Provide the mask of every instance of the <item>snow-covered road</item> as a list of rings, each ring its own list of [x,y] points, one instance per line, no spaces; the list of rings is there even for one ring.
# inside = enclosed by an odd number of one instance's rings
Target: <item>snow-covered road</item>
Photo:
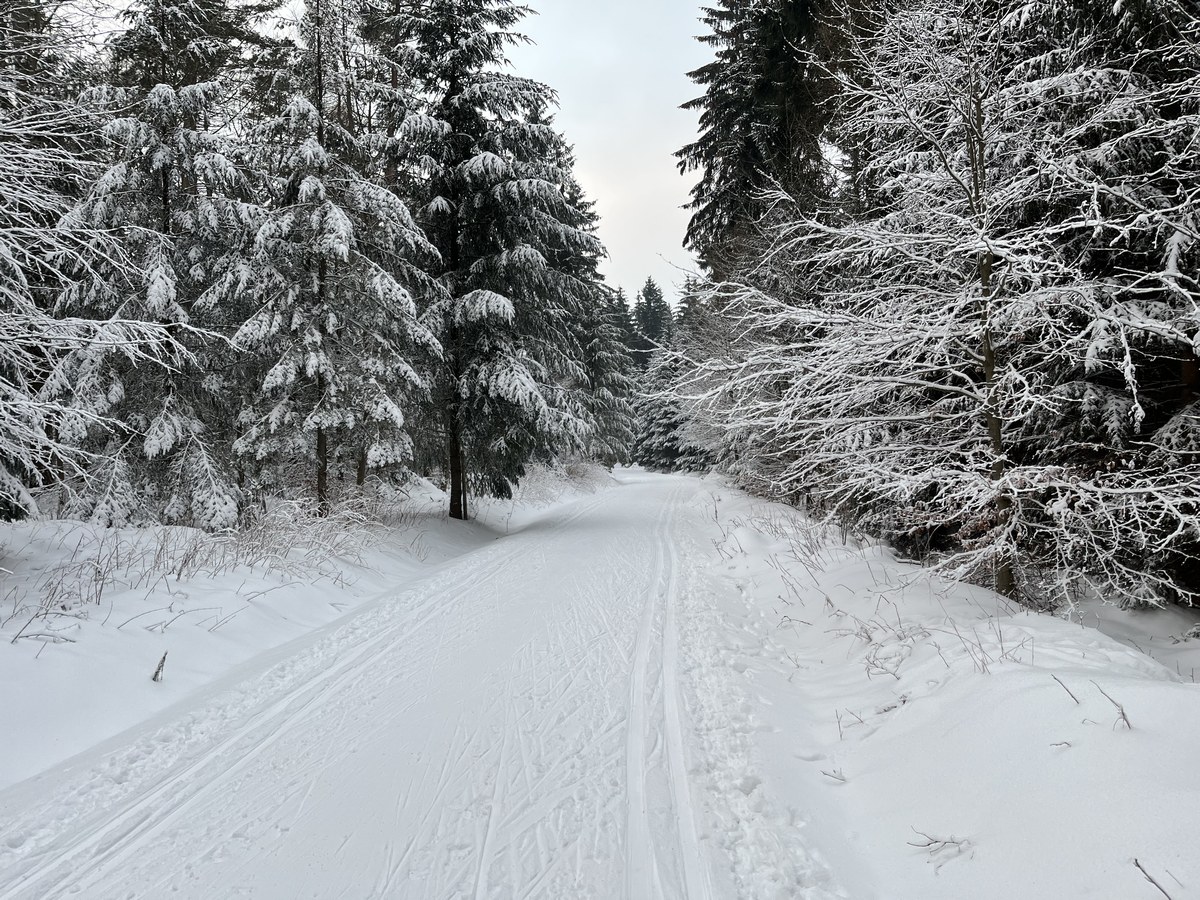
[[[384,897],[705,898],[731,896],[720,842],[705,833],[697,756],[712,750],[694,735],[688,647],[681,644],[681,598],[691,570],[687,549],[701,513],[691,501],[701,485],[692,479],[626,474],[624,485],[554,510],[522,530],[443,566],[435,573],[211,689],[200,701],[109,742],[61,769],[0,793],[0,900],[58,897]]]
[[[543,898],[547,900],[1145,900],[1200,896],[1193,832],[1200,786],[1193,762],[1200,732],[1192,617],[1163,610],[1158,636],[1138,632],[1136,648],[1076,622],[1026,611],[979,587],[948,581],[875,543],[814,525],[795,509],[754,499],[719,480],[620,471],[592,496],[563,491],[461,526],[434,515],[385,533],[431,550],[428,563],[377,551],[368,586],[280,584],[267,601],[242,597],[235,577],[164,583],[175,607],[139,588],[118,596],[119,613],[61,621],[73,642],[39,649],[9,644],[0,708],[0,830],[0,900],[391,898]],[[29,568],[45,557],[32,525],[8,553]],[[169,645],[166,682],[151,684],[148,670]],[[209,606],[237,628],[212,630],[202,617]],[[262,627],[286,629],[280,645],[263,641]],[[195,625],[167,627],[194,608]],[[115,716],[114,695],[129,705],[128,716]]]

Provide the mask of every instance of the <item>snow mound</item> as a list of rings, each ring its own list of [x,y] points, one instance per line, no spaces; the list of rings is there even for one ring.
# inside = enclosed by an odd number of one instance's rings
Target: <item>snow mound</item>
[[[703,499],[715,555],[708,569],[717,586],[709,600],[727,675],[752,700],[754,746],[742,769],[825,857],[849,896],[866,900],[1128,898],[1156,896],[1147,874],[1180,897],[1200,888],[1200,863],[1188,828],[1200,805],[1200,778],[1192,762],[1200,739],[1200,689],[1188,676],[1089,626],[1023,610],[985,589],[943,580],[875,545],[844,542],[786,507],[762,503],[715,485]]]
[[[490,521],[495,517],[504,518],[514,510],[536,511],[596,493],[615,484],[612,474],[601,465],[585,461],[549,464],[539,463],[530,465],[508,501],[481,497],[477,502],[481,517]]]

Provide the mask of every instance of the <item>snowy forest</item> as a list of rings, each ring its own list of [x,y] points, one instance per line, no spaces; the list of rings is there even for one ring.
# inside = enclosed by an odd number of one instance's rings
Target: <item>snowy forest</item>
[[[1176,900],[1199,896],[1200,680],[1200,8],[1194,0],[548,0],[528,8],[516,0],[0,0],[0,900],[357,897],[420,900]]]
[[[699,174],[688,241],[712,279],[688,286],[670,350],[651,361],[642,458],[659,465],[721,468],[754,490],[790,501],[846,527],[886,538],[902,552],[1041,607],[1096,593],[1129,605],[1194,604],[1200,597],[1200,121],[1200,24],[1194,4],[1172,0],[922,0],[786,3],[721,1],[706,13],[715,61],[694,72],[703,132],[678,154],[682,170]]]
[[[307,497],[320,511],[370,479],[401,481],[411,472],[442,479],[453,518],[469,518],[472,497],[509,496],[530,462],[571,458],[726,474],[738,483],[1039,607],[1095,592],[1131,604],[1194,603],[1200,596],[1200,284],[1200,24],[1184,0],[894,0],[852,3],[719,0],[703,17],[713,62],[693,72],[701,134],[677,154],[680,171],[697,176],[687,242],[702,270],[682,283],[676,309],[649,279],[633,301],[601,278],[594,206],[575,177],[571,143],[554,126],[554,91],[505,67],[528,10],[505,0],[310,0],[287,28],[270,0],[138,0],[107,10],[107,33],[74,2],[7,3],[0,17],[2,356],[0,500],[7,518],[38,512],[112,525],[163,523],[227,530],[270,497]]]
[[[321,509],[369,477],[397,479],[414,470],[445,478],[453,518],[468,518],[470,494],[507,496],[528,461],[570,455],[612,462],[623,460],[631,435],[629,356],[620,327],[623,302],[598,279],[594,212],[573,175],[572,150],[553,124],[554,93],[547,86],[505,71],[505,55],[527,10],[502,0],[413,4],[397,0],[313,0],[294,24],[279,26],[279,4],[230,0],[142,0],[107,9],[112,33],[97,41],[95,18],[68,1],[5,4],[0,23],[4,156],[0,170],[4,334],[0,498],[10,516],[37,510],[113,525],[165,522],[215,530],[231,528],[264,497],[306,495]]]

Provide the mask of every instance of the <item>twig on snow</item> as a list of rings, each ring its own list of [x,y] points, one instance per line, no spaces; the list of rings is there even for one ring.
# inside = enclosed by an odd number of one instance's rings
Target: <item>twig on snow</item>
[[[1065,690],[1074,702],[1079,706],[1080,702],[1076,696],[1070,690],[1057,676],[1052,674],[1052,678]]]
[[[952,835],[947,838],[938,838],[921,831],[913,827],[912,830],[923,840],[907,842],[909,846],[925,851],[932,860],[936,857],[935,872],[939,871],[942,866],[951,859],[967,853],[973,854],[973,843],[968,839],[958,839]]]
[[[167,652],[164,653],[159,662],[152,677],[153,682],[158,683],[162,681],[164,672],[166,657],[167,659]]]
[[[1117,724],[1123,724],[1127,729],[1132,730],[1132,725],[1121,703],[1119,703],[1108,694],[1092,679],[1093,684],[1102,695],[1112,703],[1118,712],[1118,717],[1113,726],[1115,728]]]
[[[912,831],[925,840],[907,842],[909,846],[926,850],[932,855],[949,847],[961,847],[968,842],[964,839],[957,839],[953,835],[945,839],[936,838],[913,827]]]
[[[1133,863],[1137,868],[1150,883],[1160,891],[1167,900],[1173,900],[1170,895],[1155,878],[1151,876],[1148,872],[1142,865],[1137,858],[1133,858]]]

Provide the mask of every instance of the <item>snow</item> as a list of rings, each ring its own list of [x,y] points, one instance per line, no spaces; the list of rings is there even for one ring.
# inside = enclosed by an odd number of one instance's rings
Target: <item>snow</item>
[[[465,161],[459,168],[460,173],[470,181],[491,182],[505,177],[509,170],[508,164],[499,156],[494,153],[483,151]]]
[[[1161,898],[1151,876],[1176,900],[1200,894],[1200,861],[1192,847],[1200,780],[1192,761],[1200,739],[1200,692],[1191,676],[1200,641],[1182,639],[1198,618],[1180,610],[1143,615],[1099,606],[1079,607],[1072,622],[1016,609],[986,590],[943,581],[881,548],[816,529],[794,510],[750,498],[715,479],[581,468],[570,479],[535,468],[515,501],[482,502],[476,523],[447,522],[438,490],[418,483],[388,528],[351,515],[325,528],[281,510],[269,530],[225,545],[186,529],[106,530],[61,521],[3,526],[0,667],[0,713],[0,897],[296,897],[795,898],[812,899]],[[66,612],[33,620],[31,628],[69,640],[13,638],[29,617],[10,615],[18,596],[68,603]],[[164,681],[149,679],[165,651]]]
[[[1188,761],[1200,736],[1200,688],[1144,654],[1082,625],[1020,610],[988,591],[941,581],[878,546],[846,543],[816,532],[784,507],[749,503],[732,492],[715,490],[711,500],[725,529],[715,545],[723,559],[709,569],[725,583],[712,589],[723,655],[750,695],[760,770],[748,772],[824,855],[848,896],[856,898],[990,898],[1155,897],[1156,891],[1132,861],[1137,860],[1178,898],[1200,892],[1200,863],[1179,826],[1195,819],[1200,783]],[[1137,633],[1136,615],[1108,607],[1106,629]],[[1159,632],[1180,629],[1197,616],[1151,616]],[[1194,664],[1200,642],[1170,645]]]
[[[508,298],[489,290],[475,290],[465,295],[458,301],[454,316],[457,324],[471,323],[488,320],[496,320],[511,325],[514,320],[515,312],[512,302]]]

